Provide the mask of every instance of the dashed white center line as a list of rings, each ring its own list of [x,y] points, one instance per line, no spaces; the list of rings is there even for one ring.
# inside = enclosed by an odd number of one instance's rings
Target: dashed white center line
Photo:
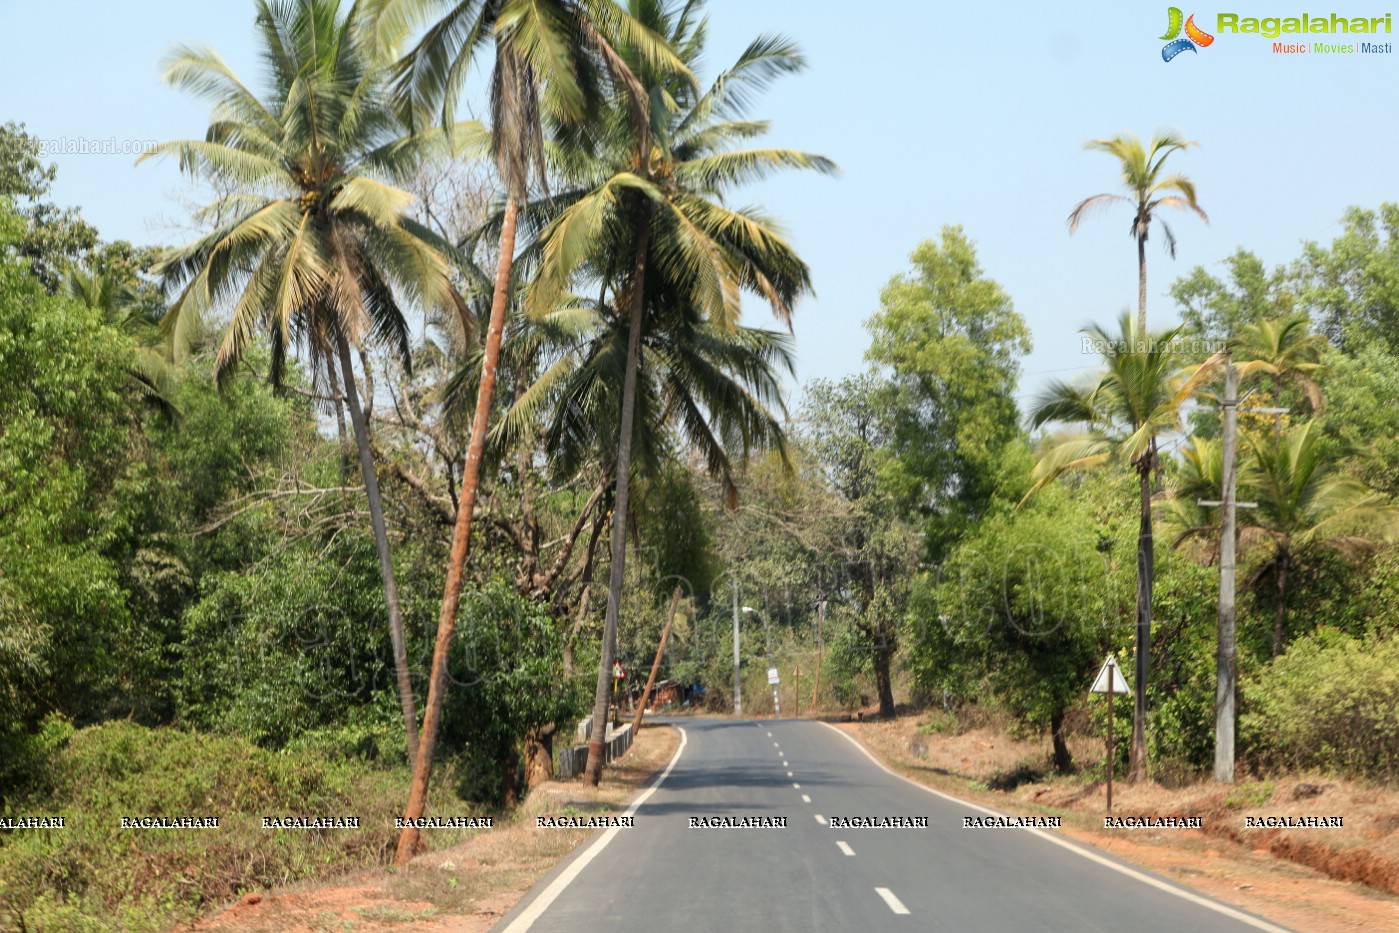
[[[810,803],[811,799],[809,795],[803,794],[802,797],[803,802]]]
[[[768,737],[772,737],[772,733],[769,731],[766,733]]]
[[[815,814],[815,819],[820,823],[824,825],[827,824],[827,819],[823,815],[819,814]]]
[[[775,746],[773,747],[780,747],[780,743],[774,741],[773,745]]]
[[[854,850],[844,841],[837,841],[836,844],[845,856],[854,856],[855,854]]]
[[[786,773],[789,778],[794,776],[794,773],[791,771],[787,771]]]
[[[784,759],[782,763],[784,767],[788,767],[789,765],[788,761]]]
[[[910,914],[908,908],[894,895],[890,889],[882,887],[876,887],[875,890],[886,903],[894,914],[905,915]]]
[[[800,783],[794,782],[793,785],[794,789],[800,789],[801,787]],[[789,772],[789,776],[791,776],[790,774]]]

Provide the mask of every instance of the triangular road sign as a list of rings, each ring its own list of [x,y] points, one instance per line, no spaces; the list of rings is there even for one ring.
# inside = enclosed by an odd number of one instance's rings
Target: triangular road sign
[[[1117,665],[1115,658],[1109,654],[1090,689],[1090,693],[1098,693],[1105,694],[1109,692],[1109,670],[1111,670],[1112,688],[1111,692],[1118,695],[1132,696],[1131,689],[1125,677]]]

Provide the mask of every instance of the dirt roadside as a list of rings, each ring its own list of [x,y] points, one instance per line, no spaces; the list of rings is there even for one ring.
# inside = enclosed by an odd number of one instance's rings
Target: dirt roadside
[[[586,816],[620,812],[672,757],[680,741],[674,728],[644,726],[630,750],[606,769],[600,789],[573,782],[549,782],[537,788],[510,818],[456,846],[419,855],[404,871],[388,868],[251,895],[183,929],[211,933],[484,933],[522,898],[532,886],[595,830],[536,828],[536,816]]]
[[[836,723],[890,768],[926,786],[1013,815],[1060,816],[1063,836],[1090,845],[1213,898],[1304,933],[1353,933],[1358,930],[1399,931],[1399,898],[1388,892],[1399,888],[1399,793],[1330,779],[1295,779],[1240,783],[1227,790],[1209,784],[1171,790],[1152,783],[1114,785],[1114,817],[1200,816],[1204,829],[1104,829],[1105,787],[1073,781],[1021,781],[1031,766],[1048,758],[1043,742],[1016,741],[995,730],[979,729],[956,735],[925,734],[916,715],[889,722]],[[1245,817],[1343,817],[1342,828],[1245,829]],[[1089,761],[1102,750],[1087,743],[1073,749],[1078,760]]]

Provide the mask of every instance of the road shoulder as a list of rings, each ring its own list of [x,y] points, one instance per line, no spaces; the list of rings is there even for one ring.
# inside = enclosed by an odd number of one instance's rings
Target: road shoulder
[[[672,727],[647,725],[641,731],[629,752],[608,767],[601,788],[593,789],[580,782],[547,782],[536,789],[509,819],[455,847],[426,852],[401,871],[388,867],[327,882],[290,887],[259,895],[251,895],[205,918],[193,928],[200,933],[289,933],[349,929],[359,933],[485,933],[502,920],[540,881],[567,864],[570,857],[601,830],[584,825],[542,829],[537,826],[538,816],[584,823],[596,817],[622,814],[673,758],[680,743],[679,731]]]
[[[1081,808],[1048,805],[1047,799],[1060,798],[1028,789],[1024,795],[990,790],[912,755],[904,732],[876,722],[833,723],[890,770],[921,785],[967,803],[1017,815],[1049,815],[1061,817],[1059,835],[1146,870],[1190,890],[1278,924],[1307,933],[1349,933],[1356,930],[1399,929],[1399,898],[1357,884],[1336,881],[1317,871],[1272,856],[1266,848],[1253,848],[1242,842],[1191,829],[1147,830],[1102,829],[1102,808],[1093,813],[1094,801],[1080,798]],[[1133,815],[1135,799],[1129,789],[1124,798],[1120,787],[1115,799],[1114,815]]]

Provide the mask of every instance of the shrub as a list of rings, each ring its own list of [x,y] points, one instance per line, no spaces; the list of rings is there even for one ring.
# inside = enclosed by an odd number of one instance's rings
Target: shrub
[[[388,862],[397,837],[392,820],[400,811],[409,774],[397,755],[380,755],[392,764],[371,765],[348,756],[375,738],[371,727],[305,736],[300,747],[271,752],[245,739],[148,728],[129,722],[113,722],[76,731],[61,750],[49,750],[47,773],[36,785],[47,788],[9,806],[7,815],[63,815],[66,829],[0,832],[0,931],[161,931],[246,892]],[[219,816],[218,829],[182,831],[121,830],[120,816]],[[261,828],[261,816],[359,816],[358,829],[276,831]],[[429,813],[466,814],[472,810],[442,785]],[[467,833],[445,830],[433,834],[433,844],[452,845]]]
[[[1399,639],[1377,640],[1355,638],[1320,629],[1316,635],[1300,638],[1280,657],[1245,685],[1239,732],[1247,754],[1258,766],[1274,769],[1316,769],[1348,776],[1393,780],[1399,773],[1399,721],[1392,712],[1399,704]]]

